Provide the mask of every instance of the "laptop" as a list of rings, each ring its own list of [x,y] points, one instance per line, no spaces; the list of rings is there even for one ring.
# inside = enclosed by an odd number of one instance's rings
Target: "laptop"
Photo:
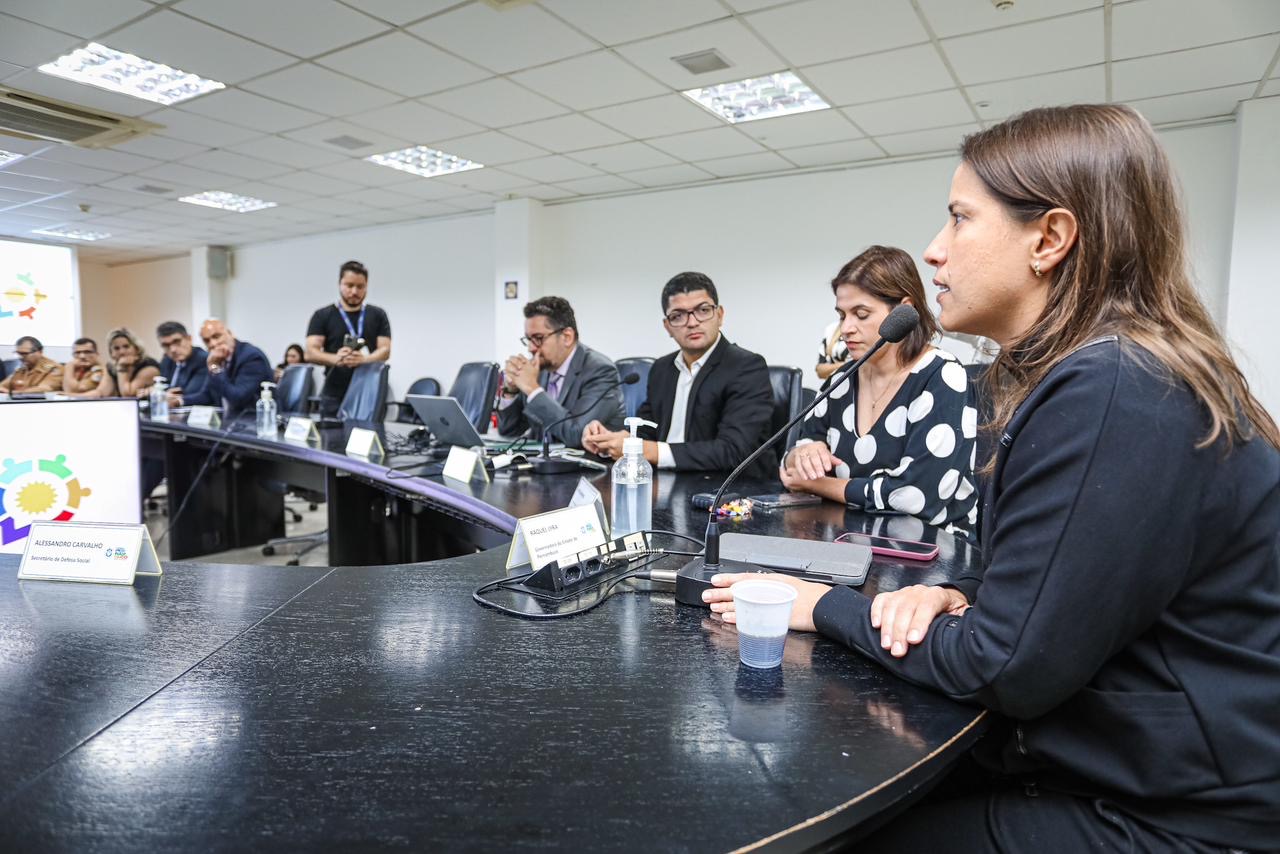
[[[484,447],[484,441],[455,398],[444,396],[407,394],[406,400],[431,434],[442,444],[462,446],[467,448]]]

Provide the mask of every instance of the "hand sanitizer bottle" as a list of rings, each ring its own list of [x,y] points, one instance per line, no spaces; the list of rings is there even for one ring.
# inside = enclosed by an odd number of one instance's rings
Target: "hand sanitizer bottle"
[[[611,535],[616,538],[631,533],[650,530],[652,526],[652,489],[653,469],[644,456],[644,440],[638,437],[637,432],[641,425],[657,428],[658,424],[636,417],[629,417],[623,421],[631,431],[631,436],[623,441],[623,456],[614,464],[611,475],[612,487],[612,509],[613,517]]]
[[[260,397],[256,404],[256,433],[259,438],[265,438],[274,439],[278,437],[277,406],[272,394],[273,383],[264,381],[261,385],[262,389]]]
[[[154,421],[169,421],[169,409],[167,395],[167,383],[164,377],[159,376],[154,380],[149,393],[149,407],[150,419]]]

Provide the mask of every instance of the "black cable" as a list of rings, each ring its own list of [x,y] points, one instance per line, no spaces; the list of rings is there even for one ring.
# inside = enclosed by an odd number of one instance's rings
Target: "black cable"
[[[505,606],[482,598],[482,594],[498,589],[510,589],[509,584],[519,583],[529,578],[534,573],[529,573],[522,576],[501,579],[481,585],[472,594],[473,600],[483,606],[514,616],[537,620],[557,619],[575,616],[588,612],[601,604],[609,598],[614,588],[623,581],[647,574],[639,571],[662,557],[652,558],[605,583],[603,590],[598,593],[598,597],[588,605],[567,612],[545,613],[530,613]]]
[[[667,530],[655,529],[649,529],[640,533],[649,534],[658,534],[670,536],[685,540],[696,544],[700,546],[705,546],[704,541],[694,537]]]

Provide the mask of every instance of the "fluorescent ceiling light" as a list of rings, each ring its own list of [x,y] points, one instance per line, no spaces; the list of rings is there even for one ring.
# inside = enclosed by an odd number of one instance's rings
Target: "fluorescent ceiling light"
[[[684,95],[716,115],[731,123],[736,123],[825,109],[831,107],[793,72],[783,71],[771,75],[684,91]]]
[[[84,230],[70,227],[56,226],[47,228],[37,229],[31,233],[42,235],[88,241],[94,241],[110,237],[110,233]]]
[[[471,161],[420,145],[400,150],[366,157],[365,161],[426,177],[431,177],[475,169],[484,168],[483,164]]]
[[[208,191],[197,194],[181,197],[178,201],[240,213],[250,212],[277,206],[277,203],[221,191]]]
[[[172,105],[209,92],[225,88],[224,83],[205,79],[193,74],[118,51],[97,43],[91,43],[38,68],[39,72],[165,105]]]
[[[6,151],[4,150],[0,150],[0,167],[13,161],[21,158],[26,155]]]

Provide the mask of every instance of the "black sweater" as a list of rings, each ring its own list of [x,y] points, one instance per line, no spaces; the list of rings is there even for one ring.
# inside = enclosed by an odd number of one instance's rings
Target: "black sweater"
[[[813,615],[819,631],[860,651],[908,680],[989,708],[1009,719],[1008,742],[986,761],[1002,772],[1034,778],[1047,787],[1111,799],[1141,819],[1174,832],[1222,845],[1268,849],[1280,842],[1280,453],[1261,440],[1196,449],[1207,428],[1207,416],[1186,385],[1169,378],[1145,350],[1110,339],[1085,347],[1059,364],[1021,406],[1002,435],[983,513],[984,578],[956,581],[975,605],[961,617],[940,616],[922,642],[899,661],[883,650],[869,620],[869,599],[841,586],[821,598]]]

